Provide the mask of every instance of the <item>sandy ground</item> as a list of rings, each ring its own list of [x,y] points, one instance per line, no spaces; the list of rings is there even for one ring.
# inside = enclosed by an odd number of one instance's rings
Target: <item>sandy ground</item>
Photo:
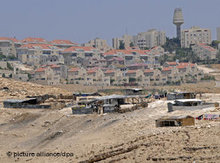
[[[216,161],[220,159],[220,142],[219,138],[220,130],[220,121],[196,121],[196,126],[188,127],[179,127],[155,128],[155,120],[163,115],[189,115],[196,116],[210,112],[215,108],[211,108],[200,111],[189,111],[183,112],[179,111],[167,113],[166,101],[159,100],[150,104],[148,108],[144,108],[136,111],[122,114],[90,115],[86,115],[75,116],[71,114],[71,108],[66,108],[58,111],[17,109],[0,109],[0,140],[5,140],[0,142],[0,162],[12,162],[16,161],[21,162],[27,161],[32,162],[78,162],[82,161],[89,162],[149,162],[158,161],[163,162],[170,161],[179,162],[186,161],[190,162],[195,161]],[[9,151],[14,152],[61,152],[75,153],[73,157],[9,157],[5,154]]]
[[[10,109],[0,108],[0,162],[40,162],[107,162],[164,162],[218,162],[220,159],[220,121],[203,121],[196,120],[196,125],[188,127],[177,127],[155,128],[155,120],[165,115],[190,115],[195,117],[205,113],[220,114],[220,111],[213,112],[215,108],[208,108],[203,110],[191,111],[177,111],[170,113],[167,112],[167,101],[163,100],[156,100],[151,103],[145,108],[121,114],[116,113],[101,115],[71,115],[71,108],[66,108],[58,110]],[[10,87],[11,92],[0,91],[4,95],[11,97],[17,97],[9,95],[16,90],[18,92],[25,88],[26,92],[22,96],[38,90],[39,94],[43,92],[54,93],[67,92],[60,88],[55,88],[29,84],[23,86],[21,82],[16,82],[16,86],[10,79],[7,86]],[[48,153],[68,153],[74,155],[68,156],[34,156],[22,157],[21,152],[36,154],[41,152]],[[208,102],[220,102],[220,94],[214,93],[206,93],[201,97]],[[190,86],[185,86],[186,88],[190,88]],[[7,154],[13,154],[9,157]],[[20,152],[20,156],[15,156],[19,154]]]

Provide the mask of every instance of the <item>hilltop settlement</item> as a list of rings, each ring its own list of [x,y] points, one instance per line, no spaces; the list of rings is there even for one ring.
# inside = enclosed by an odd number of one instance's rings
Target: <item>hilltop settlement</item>
[[[97,38],[81,44],[68,40],[59,39],[53,40],[31,37],[20,39],[8,37],[0,37],[0,162],[78,162],[82,163],[107,162],[218,162],[220,158],[220,63],[220,37],[216,40],[212,40],[210,29],[196,26],[181,30],[181,26],[184,22],[181,9],[175,9],[173,22],[177,28],[177,38],[168,38],[165,32],[154,29],[150,29],[145,32],[141,32],[133,36],[127,34],[120,37],[112,38],[112,46],[109,46],[106,40]],[[216,29],[219,37],[220,30]]]

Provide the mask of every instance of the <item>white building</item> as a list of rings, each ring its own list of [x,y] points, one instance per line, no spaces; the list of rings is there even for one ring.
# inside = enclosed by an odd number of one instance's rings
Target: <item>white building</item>
[[[131,42],[133,42],[133,37],[129,35],[124,35],[120,38],[113,38],[112,41],[112,45],[114,49],[120,49],[120,45],[123,44],[124,44],[124,48],[127,49],[129,47],[130,47]]]
[[[185,48],[189,48],[191,44],[192,45],[202,43],[207,44],[211,44],[211,33],[210,29],[197,27],[193,27],[189,29],[182,30],[181,35],[181,47]]]
[[[138,33],[138,35],[134,37],[134,45],[139,47],[141,49],[152,48],[156,46],[161,46],[165,44],[166,42],[166,37],[165,32],[161,31],[157,31],[156,29],[152,29],[145,32]]]
[[[18,48],[21,44],[17,39],[13,38],[4,37],[0,37],[0,54],[7,56],[12,56],[16,57],[16,48]]]
[[[92,47],[99,49],[101,51],[105,52],[111,49],[108,45],[106,40],[105,40],[98,38],[93,39],[95,40],[91,40],[87,43],[83,44],[83,46]]]

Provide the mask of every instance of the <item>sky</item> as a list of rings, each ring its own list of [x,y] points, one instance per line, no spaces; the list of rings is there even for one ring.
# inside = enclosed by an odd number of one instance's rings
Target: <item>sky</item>
[[[220,0],[1,0],[0,11],[0,36],[9,37],[15,37],[18,39],[23,39],[27,37],[41,37],[47,40],[60,39],[67,39],[79,43],[84,43],[97,37],[104,39],[106,39],[110,44],[113,37],[120,37],[124,34],[134,35],[139,32],[143,32],[153,28],[165,31],[168,37],[175,37],[176,33],[175,27],[172,23],[174,8],[182,8],[185,22],[182,26],[183,29],[193,26],[199,26],[203,28],[210,28],[212,32],[212,39],[216,39],[216,27],[220,27]]]

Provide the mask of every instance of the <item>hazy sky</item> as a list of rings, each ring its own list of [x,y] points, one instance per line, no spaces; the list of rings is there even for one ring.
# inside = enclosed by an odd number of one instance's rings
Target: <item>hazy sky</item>
[[[139,32],[143,32],[149,29],[154,28],[166,31],[167,36],[172,37],[176,35],[175,31],[175,27],[172,23],[173,14],[175,7],[182,7],[185,21],[182,28],[188,28],[194,25],[212,29],[213,39],[216,39],[216,27],[220,26],[220,0],[1,0],[0,11],[0,36],[16,37],[18,39],[22,39],[29,36],[36,37],[42,37],[48,40],[59,39],[68,39],[80,43],[86,42],[97,37],[105,39],[111,42],[111,37],[118,37],[126,33],[133,35]]]

